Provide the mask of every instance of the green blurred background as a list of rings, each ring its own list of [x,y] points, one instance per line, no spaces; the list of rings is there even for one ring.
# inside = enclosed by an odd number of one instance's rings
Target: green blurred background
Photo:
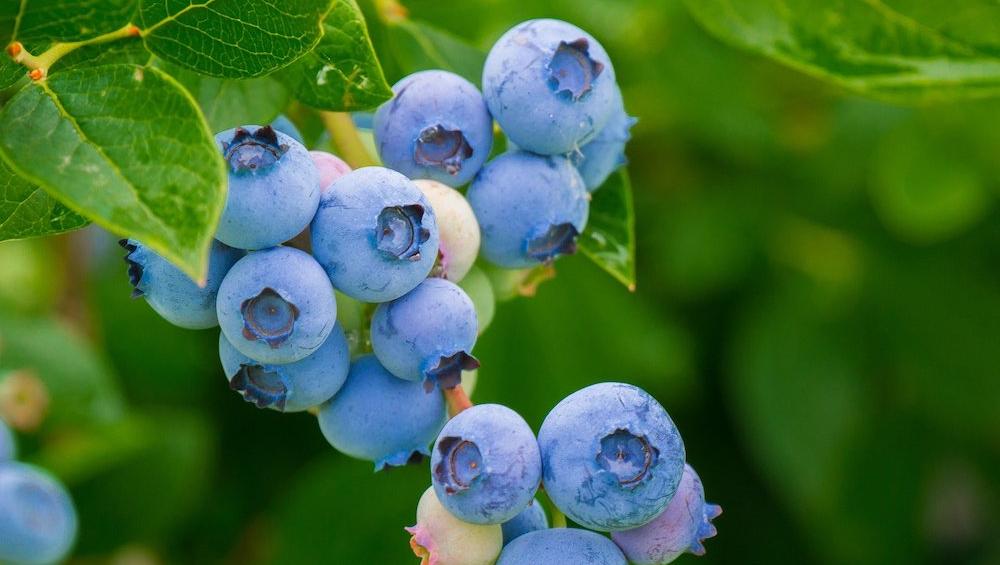
[[[535,297],[500,303],[494,323],[476,347],[483,364],[474,401],[504,403],[519,411],[536,430],[549,409],[569,393],[595,381],[622,380],[645,387],[669,410],[684,436],[690,462],[701,474],[710,500],[725,508],[702,563],[1000,563],[1000,224],[995,202],[1000,191],[1000,103],[974,101],[914,109],[869,101],[716,41],[697,25],[679,2],[660,0],[552,0],[524,3],[477,0],[461,2],[405,1],[414,20],[430,22],[454,36],[435,36],[437,43],[461,39],[484,51],[512,23],[547,15],[572,21],[596,35],[611,52],[629,111],[640,118],[628,150],[638,225],[638,290],[632,294],[581,256],[559,261],[557,278],[542,285]],[[92,230],[67,236],[0,244],[0,400],[31,417],[32,382],[44,381],[51,403],[40,427],[19,437],[28,459],[49,467],[70,485],[82,518],[77,563],[415,563],[402,528],[414,521],[415,502],[429,482],[425,465],[372,474],[371,465],[338,455],[325,443],[312,416],[257,411],[228,390],[217,361],[215,331],[189,332],[168,326],[141,301],[131,301],[124,265],[112,238]],[[391,82],[417,67],[435,66],[400,28],[386,27],[364,2],[373,38]]]

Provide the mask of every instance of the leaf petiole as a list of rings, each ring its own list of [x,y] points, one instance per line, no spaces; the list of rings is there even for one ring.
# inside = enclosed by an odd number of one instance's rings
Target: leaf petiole
[[[46,78],[49,68],[64,56],[81,47],[109,42],[130,37],[136,37],[140,35],[141,31],[138,27],[132,24],[128,24],[117,30],[82,41],[55,43],[48,49],[37,56],[33,55],[19,42],[15,41],[7,47],[7,53],[13,60],[29,69],[29,76],[34,80],[40,80]]]

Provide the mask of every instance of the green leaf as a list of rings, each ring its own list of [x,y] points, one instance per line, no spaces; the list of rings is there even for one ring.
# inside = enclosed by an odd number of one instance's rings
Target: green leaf
[[[86,219],[73,212],[61,204],[37,186],[16,175],[4,162],[0,160],[0,241],[60,233],[83,227],[89,223]]]
[[[197,3],[191,0],[141,0],[140,13],[147,48],[163,59],[210,76],[240,78],[263,76],[288,65],[312,49],[320,39],[322,32],[321,20],[330,7],[330,0],[211,0]]]
[[[131,65],[109,65],[64,71],[20,90],[0,112],[0,152],[17,174],[38,185],[77,212],[118,235],[138,238],[197,280],[203,278],[207,269],[207,253],[224,202],[226,176],[222,160],[205,121],[190,97],[178,83],[158,69]]]
[[[198,103],[212,131],[218,132],[237,126],[251,124],[267,124],[274,120],[289,103],[290,93],[285,83],[272,76],[249,79],[223,79],[205,76],[181,67],[158,61],[158,65],[175,78],[186,88]]]
[[[94,67],[111,64],[125,64],[146,65],[153,56],[145,47],[141,38],[135,37],[130,37],[107,43],[87,45],[73,51],[56,61],[48,71],[50,76],[54,73],[76,68],[87,67]]]
[[[324,35],[314,50],[300,59],[284,71],[283,75],[301,102],[320,109],[335,111],[349,111],[373,108],[392,97],[392,92],[386,81],[372,46],[363,16],[354,0],[339,0],[323,21]]]
[[[631,185],[627,171],[624,168],[611,176],[599,189],[594,192],[590,207],[588,224],[578,243],[581,252],[631,290],[635,289],[636,279],[635,268],[635,223]]]
[[[79,41],[95,37],[121,28],[130,22],[135,13],[135,0],[22,0],[18,2],[11,0],[6,13],[0,11],[0,30],[0,39],[5,47],[11,40],[49,40],[63,42]],[[9,22],[9,11],[13,11],[17,7],[15,21]]]
[[[989,0],[958,0],[946,3],[928,3],[909,1],[829,2],[822,0],[686,0],[687,7],[699,22],[716,36],[739,47],[768,56],[799,70],[873,97],[905,102],[921,102],[997,95],[1000,91],[1000,41],[995,24],[1000,16],[1000,6]]]
[[[386,23],[385,45],[393,61],[399,67],[397,79],[420,70],[441,69],[456,73],[477,85],[481,82],[483,65],[487,54],[457,37],[423,22],[407,19]]]

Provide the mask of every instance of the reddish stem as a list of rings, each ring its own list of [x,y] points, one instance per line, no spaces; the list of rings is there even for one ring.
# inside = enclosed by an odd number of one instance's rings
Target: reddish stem
[[[444,396],[448,405],[449,413],[450,417],[453,417],[464,410],[472,407],[473,404],[460,384],[454,387],[443,389]]]

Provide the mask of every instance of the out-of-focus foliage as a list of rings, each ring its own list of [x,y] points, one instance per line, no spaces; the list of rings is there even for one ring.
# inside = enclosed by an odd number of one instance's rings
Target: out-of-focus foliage
[[[582,256],[558,262],[558,277],[541,285],[535,297],[503,302],[476,348],[482,363],[474,401],[506,403],[537,429],[548,410],[565,395],[595,381],[632,381],[653,393],[674,416],[711,499],[726,509],[700,563],[946,563],[985,565],[1000,562],[1000,232],[995,200],[1000,190],[1000,100],[906,107],[868,99],[715,39],[677,0],[547,0],[533,3],[474,0],[463,2],[407,1],[411,19],[403,26],[380,19],[371,2],[361,2],[390,83],[415,68],[448,64],[469,75],[470,59],[517,21],[546,15],[572,20],[599,37],[612,55],[630,113],[641,117],[628,150],[637,226],[637,291],[632,294]],[[0,244],[0,391],[11,372],[31,371],[52,387],[49,418],[20,442],[29,458],[49,466],[70,484],[84,523],[77,557],[82,564],[134,552],[167,563],[414,563],[404,530],[429,479],[425,466],[372,474],[370,465],[339,456],[324,442],[311,415],[257,411],[228,390],[218,366],[214,331],[189,332],[170,327],[140,301],[130,301],[124,267],[111,239],[94,230],[46,240]],[[443,48],[460,41],[472,47],[441,58],[413,46]],[[72,362],[92,376],[91,388],[79,389],[82,377],[63,370]]]

